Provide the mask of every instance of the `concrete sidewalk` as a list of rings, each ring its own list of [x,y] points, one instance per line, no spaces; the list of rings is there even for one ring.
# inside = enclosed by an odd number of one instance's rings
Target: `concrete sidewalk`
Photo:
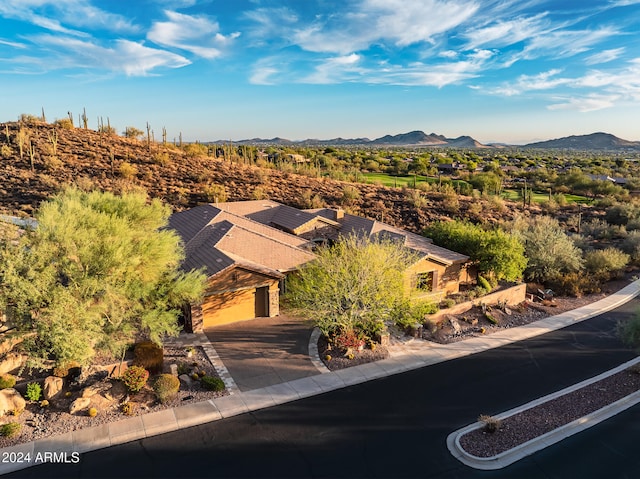
[[[0,475],[36,465],[37,452],[82,453],[185,428],[331,391],[375,379],[431,365],[480,352],[529,338],[580,322],[615,308],[629,301],[640,293],[640,280],[595,303],[520,327],[504,330],[485,337],[471,339],[447,345],[441,345],[415,340],[396,346],[392,349],[390,358],[337,371],[327,372],[243,392],[233,388],[230,395],[212,400],[165,410],[120,421],[3,449],[4,454],[17,453],[17,457],[29,457],[30,461],[0,464]],[[193,335],[190,339],[207,342],[202,337]],[[216,368],[226,369],[216,357]]]

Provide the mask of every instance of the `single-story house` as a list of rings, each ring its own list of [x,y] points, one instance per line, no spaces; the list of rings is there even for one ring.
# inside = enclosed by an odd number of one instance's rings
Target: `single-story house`
[[[349,214],[339,209],[316,209],[302,210],[268,200],[257,200],[204,205],[173,214],[169,220],[169,226],[179,234],[184,242],[186,257],[182,267],[187,270],[203,268],[208,276],[208,285],[202,305],[192,305],[185,315],[185,327],[191,331],[258,317],[271,317],[279,314],[279,293],[285,286],[286,275],[296,270],[315,257],[313,251],[318,245],[329,244],[351,234],[372,239],[382,238],[398,242],[414,252],[418,259],[406,272],[406,289],[419,294],[439,292],[444,294],[457,292],[461,281],[468,281],[466,266],[468,257],[435,245],[430,239],[375,220]]]

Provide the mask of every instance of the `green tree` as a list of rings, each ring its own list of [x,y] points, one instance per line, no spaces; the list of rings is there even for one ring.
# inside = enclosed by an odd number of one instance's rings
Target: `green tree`
[[[29,350],[33,360],[77,361],[87,364],[98,352],[107,351],[118,354],[137,337],[142,336],[160,344],[164,336],[177,334],[179,309],[185,303],[198,300],[204,289],[204,275],[198,272],[183,273],[179,269],[183,256],[180,240],[175,232],[165,228],[170,211],[156,199],[148,203],[146,194],[138,192],[127,193],[120,197],[109,193],[80,191],[70,187],[42,205],[36,214],[37,226],[25,232],[18,241],[5,242],[0,252],[0,306],[11,305],[16,317],[22,319],[18,327],[25,333],[36,333]]]
[[[532,281],[546,282],[563,274],[576,272],[581,270],[583,265],[582,252],[574,243],[563,230],[557,220],[548,216],[542,216],[532,220],[518,219],[512,224],[514,233],[521,239],[525,246],[525,252],[528,262],[525,272],[525,278]]]
[[[305,316],[311,318],[325,335],[329,337],[344,331],[358,331],[371,336],[385,327],[383,321],[391,317],[395,309],[399,307],[404,298],[404,270],[417,259],[407,249],[393,242],[376,242],[351,236],[330,247],[318,249],[317,258],[303,267],[297,274],[291,277],[288,286],[287,299],[293,307]]]
[[[469,256],[471,261],[477,268],[478,273],[482,275],[488,275],[498,280],[515,281],[521,279],[527,261],[524,255],[524,246],[517,237],[498,228],[487,230],[478,225],[465,221],[444,221],[434,223],[425,229],[424,234],[433,239],[434,243]]]

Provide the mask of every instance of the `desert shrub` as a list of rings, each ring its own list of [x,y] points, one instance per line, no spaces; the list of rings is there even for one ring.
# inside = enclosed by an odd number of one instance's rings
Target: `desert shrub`
[[[252,198],[256,200],[261,200],[265,199],[269,196],[265,187],[263,186],[256,186],[253,191],[252,194]]]
[[[558,275],[549,280],[548,284],[552,290],[558,294],[579,297],[585,294],[598,293],[601,289],[601,283],[593,275],[582,272],[574,272],[572,273],[567,273],[562,275]]]
[[[16,383],[16,377],[10,374],[4,374],[0,376],[0,389],[13,388]]]
[[[581,229],[582,234],[589,236],[595,239],[609,239],[613,237],[616,229],[603,220],[595,218],[590,221],[583,223]]]
[[[2,145],[2,147],[0,147],[0,155],[1,157],[6,159],[11,157],[13,153],[13,152],[12,148],[8,145]]]
[[[635,219],[630,219],[626,226],[626,229],[628,232],[633,231],[640,230],[640,218],[633,218]]]
[[[622,250],[629,255],[632,262],[636,263],[640,262],[640,231],[631,231],[627,236],[621,245]]]
[[[226,189],[223,185],[215,184],[211,183],[202,187],[202,192],[206,199],[210,202],[227,202],[228,196]]]
[[[487,279],[482,276],[478,276],[478,285],[488,292],[489,292],[493,289],[491,284]]]
[[[69,118],[61,118],[63,119],[58,119],[54,121],[54,125],[64,130],[73,130],[74,126],[73,121]]]
[[[21,424],[14,422],[9,422],[0,426],[0,435],[10,438],[16,436],[20,433],[21,429]]]
[[[161,347],[150,341],[145,341],[136,344],[134,348],[134,355],[133,364],[137,366],[141,366],[152,374],[157,374],[161,372],[163,368],[163,363],[164,359],[162,346]]]
[[[154,155],[153,159],[154,163],[155,163],[161,166],[167,166],[171,161],[170,155],[166,152],[159,152]]]
[[[42,389],[40,384],[35,382],[27,384],[25,397],[31,401],[38,401],[40,398],[42,393]]]
[[[225,389],[225,385],[223,381],[219,378],[211,376],[205,376],[201,378],[201,384],[204,389],[211,391],[222,391]]]
[[[605,220],[610,224],[615,225],[627,225],[631,219],[637,219],[640,214],[636,205],[629,203],[624,203],[615,205],[607,209],[605,216]]]
[[[206,156],[208,155],[208,150],[207,146],[200,143],[192,143],[186,144],[183,148],[185,153],[187,157],[192,158]]]
[[[134,178],[137,174],[138,172],[137,168],[133,165],[127,162],[122,162],[119,167],[118,170],[122,178],[129,180]]]
[[[128,391],[134,393],[140,391],[145,385],[147,381],[149,376],[149,372],[141,366],[130,366],[120,377]]]
[[[350,185],[346,185],[342,191],[342,204],[351,204],[360,198],[360,190],[355,187]]]
[[[630,256],[617,248],[610,247],[603,250],[598,250],[590,251],[585,254],[585,267],[587,271],[603,279],[607,279],[624,269],[630,260]]]
[[[428,301],[424,301],[411,303],[407,301],[397,308],[393,316],[394,323],[399,327],[406,330],[413,327],[417,324],[424,324],[427,320],[427,315],[435,313],[440,309],[438,304]]]
[[[170,374],[161,374],[155,381],[153,385],[153,389],[161,403],[165,403],[175,397],[180,387],[180,381],[177,377]]]
[[[333,338],[333,342],[335,346],[341,349],[345,349],[356,348],[364,344],[364,339],[362,336],[362,334],[354,329],[349,328],[341,331]]]
[[[94,407],[90,408],[89,408],[87,413],[89,417],[96,417],[98,413],[97,409]]]
[[[415,189],[408,189],[405,193],[406,198],[409,203],[416,208],[420,209],[426,207],[428,203],[427,199],[419,190]]]
[[[442,309],[445,309],[453,307],[456,303],[454,299],[450,298],[446,298],[441,301],[441,305]]]
[[[483,424],[483,428],[486,432],[491,433],[495,433],[500,429],[501,425],[501,420],[495,416],[485,415],[479,415],[478,421]]]
[[[57,365],[53,370],[52,375],[58,377],[63,378],[68,377],[71,370],[81,367],[79,363],[75,361],[66,361]]]
[[[620,321],[617,325],[618,334],[624,343],[629,346],[637,348],[640,348],[640,312],[636,312],[632,318],[626,321]]]
[[[127,401],[120,406],[120,409],[122,413],[128,416],[130,416],[134,415],[135,411],[135,404]]]

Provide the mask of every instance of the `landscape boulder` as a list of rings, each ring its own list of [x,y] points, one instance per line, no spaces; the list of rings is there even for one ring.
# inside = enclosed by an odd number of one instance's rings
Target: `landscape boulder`
[[[0,390],[0,416],[4,416],[5,414],[24,410],[26,403],[25,399],[21,396],[19,392],[12,388],[8,388],[6,389]]]
[[[103,381],[87,387],[82,391],[81,396],[83,398],[89,399],[91,406],[101,410],[105,410],[121,402],[126,395],[126,388],[122,382],[118,381],[112,383],[109,381]]]
[[[16,353],[8,353],[0,362],[0,375],[9,373],[13,372],[21,367],[26,359],[26,356]]]
[[[46,400],[52,400],[56,399],[60,396],[64,383],[63,379],[59,377],[53,376],[48,376],[44,381],[43,393]]]
[[[70,406],[69,410],[70,414],[75,415],[87,409],[91,403],[91,399],[82,397],[73,401]]]

